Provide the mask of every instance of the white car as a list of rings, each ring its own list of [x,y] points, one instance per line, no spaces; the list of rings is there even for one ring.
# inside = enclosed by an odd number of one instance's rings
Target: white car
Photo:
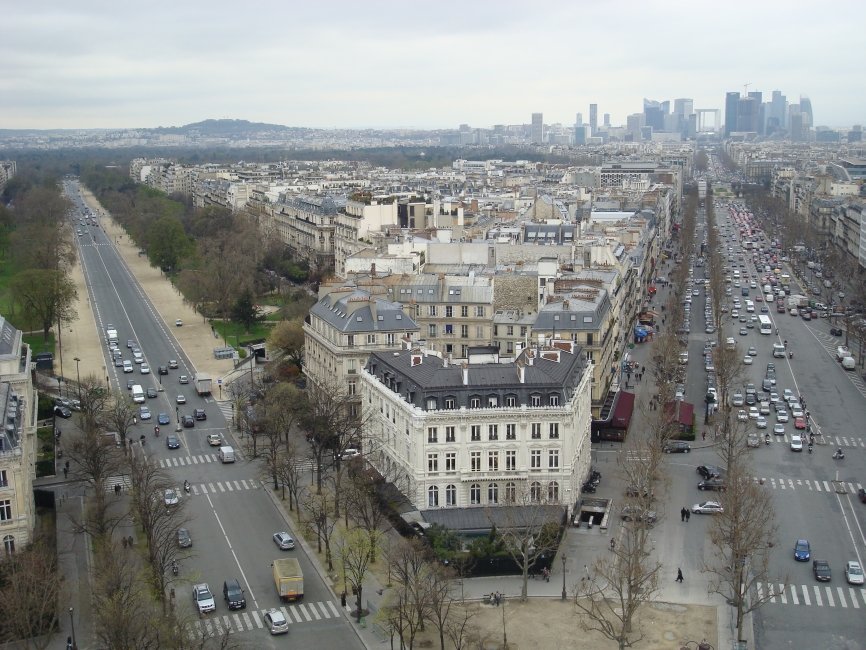
[[[845,571],[845,576],[848,583],[854,585],[864,585],[864,574],[861,565],[856,561],[847,561]]]
[[[752,365],[753,363],[753,357],[748,355],[743,358],[743,364],[748,365]]]
[[[748,421],[749,417],[745,410],[740,409],[738,412],[737,416],[737,420],[740,421]]]
[[[179,501],[178,493],[173,489],[169,488],[164,491],[164,502],[166,506],[177,505]]]
[[[776,416],[777,422],[783,423],[787,423],[789,420],[789,416],[786,410],[782,409],[776,412]]]
[[[766,418],[764,416],[760,416],[756,418],[755,422],[758,429],[766,429],[768,425]]]
[[[193,586],[192,591],[193,598],[200,613],[215,611],[215,602],[214,597],[207,583],[201,583]]]
[[[773,433],[776,435],[784,435],[785,433],[785,429],[784,425],[780,423],[776,423],[773,429]]]
[[[706,501],[701,503],[693,505],[691,509],[693,514],[710,514],[723,513],[724,509],[718,502],[712,501]]]
[[[771,392],[769,396],[769,402],[775,406],[779,405],[780,399],[778,393],[774,392]]]
[[[148,364],[146,363],[142,363],[140,367],[140,373],[143,374],[149,374],[150,372],[150,368]]]
[[[759,410],[757,406],[752,406],[749,408],[749,412],[748,414],[750,419],[756,419],[760,417],[760,415]]]
[[[744,398],[742,393],[736,391],[732,398],[732,406],[743,406],[744,402]]]
[[[791,401],[796,399],[796,397],[792,390],[788,389],[784,389],[783,392],[783,398],[786,403],[791,402]]]
[[[798,436],[794,436],[791,438],[790,447],[791,451],[798,452],[802,452],[803,446],[802,439]]]
[[[803,417],[805,414],[802,408],[799,404],[795,404],[795,405],[791,407],[791,414],[794,418]]]

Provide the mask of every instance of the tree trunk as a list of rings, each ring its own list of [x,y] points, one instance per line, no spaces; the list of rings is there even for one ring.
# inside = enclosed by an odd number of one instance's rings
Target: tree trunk
[[[356,587],[357,595],[356,601],[357,609],[357,618],[359,624],[362,618],[362,590],[363,588],[361,584]]]

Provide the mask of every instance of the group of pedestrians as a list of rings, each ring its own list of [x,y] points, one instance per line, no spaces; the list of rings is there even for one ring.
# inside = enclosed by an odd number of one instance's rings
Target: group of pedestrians
[[[688,508],[683,507],[681,510],[681,521],[684,522],[688,522],[690,518],[690,514],[691,514]]]

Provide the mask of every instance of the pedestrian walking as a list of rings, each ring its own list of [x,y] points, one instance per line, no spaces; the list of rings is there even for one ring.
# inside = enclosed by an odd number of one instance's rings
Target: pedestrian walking
[[[681,508],[681,522],[684,522],[685,520],[686,510],[685,508]]]
[[[500,592],[496,592],[495,595],[495,605],[500,607],[502,596]]]
[[[690,510],[686,509],[686,522],[689,522],[690,518]]]
[[[682,572],[680,568],[678,568],[677,572],[677,576],[675,580],[677,582],[682,583],[684,579],[683,576]]]
[[[584,565],[585,577],[584,579],[586,580],[590,580],[591,578],[590,572],[587,565]]]
[[[67,460],[65,463],[65,469],[68,470],[69,470],[70,466],[70,462]]]
[[[65,480],[68,476],[68,467],[64,467],[63,470]]]
[[[706,430],[702,431],[702,440],[706,440]]]

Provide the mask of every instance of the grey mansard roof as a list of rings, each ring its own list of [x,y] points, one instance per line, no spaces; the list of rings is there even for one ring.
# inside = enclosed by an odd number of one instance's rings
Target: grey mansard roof
[[[359,290],[352,290],[347,292],[335,292],[320,299],[310,310],[311,314],[320,318],[342,332],[349,333],[395,332],[415,332],[420,328],[409,315],[405,314],[400,304],[371,296],[366,292]]]

